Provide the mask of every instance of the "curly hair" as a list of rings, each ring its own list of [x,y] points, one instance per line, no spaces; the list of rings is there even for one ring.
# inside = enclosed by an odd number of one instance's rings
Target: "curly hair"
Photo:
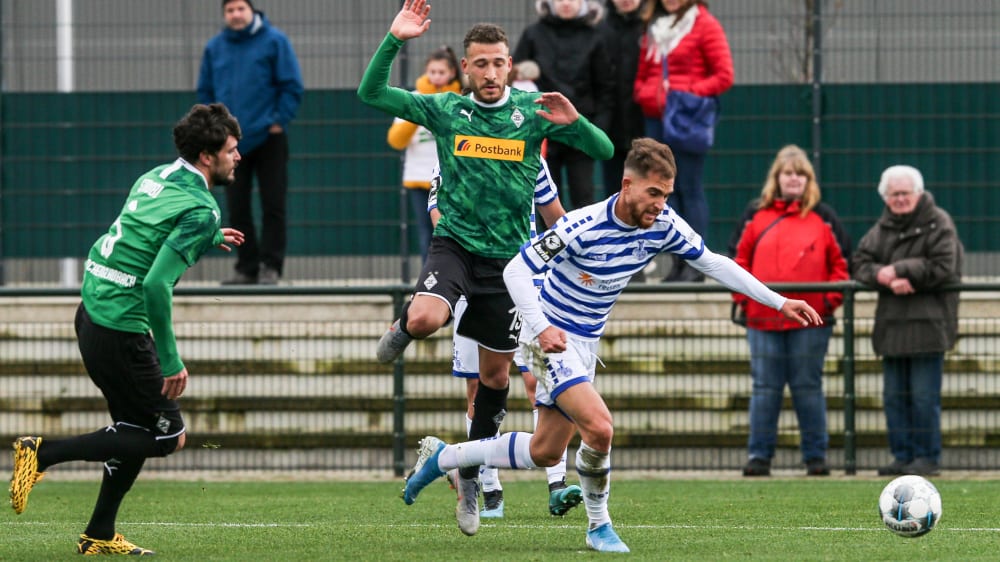
[[[214,103],[209,105],[199,104],[194,105],[185,116],[178,121],[174,127],[173,132],[174,143],[181,157],[192,163],[196,162],[202,152],[213,154],[221,150],[229,136],[233,136],[238,140],[241,136],[241,130],[237,120],[222,103]]]

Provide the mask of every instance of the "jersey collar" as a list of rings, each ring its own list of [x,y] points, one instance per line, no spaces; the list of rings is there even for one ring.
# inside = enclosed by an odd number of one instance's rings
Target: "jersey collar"
[[[504,94],[498,101],[491,103],[485,103],[480,101],[475,98],[474,94],[470,92],[468,95],[471,100],[478,105],[482,107],[489,108],[495,108],[500,107],[506,104],[510,97],[511,89],[509,86],[505,86]]]

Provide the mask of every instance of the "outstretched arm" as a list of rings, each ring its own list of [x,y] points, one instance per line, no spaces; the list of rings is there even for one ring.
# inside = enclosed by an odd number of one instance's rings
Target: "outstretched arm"
[[[731,290],[745,294],[760,303],[778,310],[787,317],[805,326],[812,325],[823,325],[822,319],[816,311],[803,300],[788,299],[773,291],[752,275],[729,258],[712,252],[706,248],[701,256],[688,262],[692,267],[713,278]]]

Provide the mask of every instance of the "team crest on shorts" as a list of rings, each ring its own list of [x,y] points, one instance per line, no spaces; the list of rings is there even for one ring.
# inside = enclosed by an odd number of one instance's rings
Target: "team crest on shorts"
[[[566,247],[561,238],[554,232],[550,232],[537,242],[532,245],[532,247],[543,261],[547,262],[551,260]]]
[[[423,284],[427,290],[431,290],[435,286],[439,283],[438,282],[433,272],[431,272],[425,279]]]
[[[170,426],[170,421],[161,414],[160,415],[156,423],[156,427],[160,432],[164,434],[168,433]]]

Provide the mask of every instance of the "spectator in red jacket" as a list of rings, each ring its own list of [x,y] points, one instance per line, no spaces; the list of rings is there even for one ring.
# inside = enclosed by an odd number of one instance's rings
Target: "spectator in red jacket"
[[[768,476],[776,446],[778,421],[782,405],[784,386],[789,385],[801,436],[801,454],[809,475],[820,476],[830,474],[825,458],[828,442],[825,399],[822,386],[823,365],[834,323],[833,312],[843,302],[840,292],[787,294],[786,296],[807,301],[824,319],[823,325],[804,327],[738,294],[733,294],[737,305],[745,310],[753,386],[749,411],[749,460],[743,471],[743,476]],[[847,280],[850,241],[834,211],[820,201],[820,191],[813,168],[804,151],[791,144],[780,150],[770,169],[759,199],[751,203],[733,238],[736,242],[734,260],[763,282],[831,282]]]
[[[672,89],[704,96],[719,96],[733,86],[734,74],[731,54],[725,33],[720,23],[707,9],[707,3],[700,0],[645,0],[640,16],[646,24],[633,94],[646,118],[646,135],[663,141],[661,121],[668,91]],[[678,172],[669,204],[698,233],[706,238],[709,224],[709,210],[702,184],[705,155],[688,153],[671,146],[677,163]],[[703,281],[704,275],[690,268],[681,260],[675,260],[673,268],[663,281]],[[665,80],[663,69],[664,56],[668,71]]]

